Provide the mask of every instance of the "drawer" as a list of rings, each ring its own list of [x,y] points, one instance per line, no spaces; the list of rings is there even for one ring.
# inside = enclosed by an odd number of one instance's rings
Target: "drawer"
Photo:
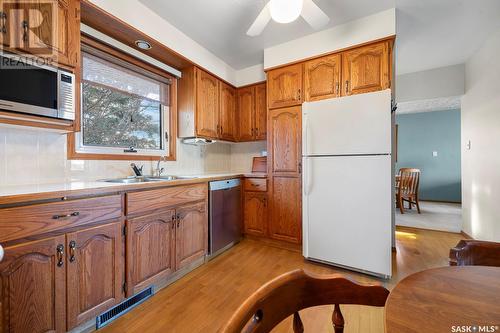
[[[120,195],[109,196],[41,204],[0,209],[0,242],[22,238],[89,223],[118,218],[122,217],[122,203]]]
[[[244,182],[244,190],[247,191],[254,191],[263,192],[267,191],[267,179],[265,178],[246,178]]]
[[[126,211],[127,215],[150,212],[156,210],[170,207],[181,204],[208,199],[208,186],[207,182],[202,184],[170,187],[160,189],[126,193],[126,199],[127,206]]]

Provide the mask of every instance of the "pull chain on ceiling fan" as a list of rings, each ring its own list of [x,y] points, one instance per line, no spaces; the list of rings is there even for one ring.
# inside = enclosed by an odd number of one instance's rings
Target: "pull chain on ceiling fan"
[[[271,19],[279,23],[289,23],[294,21],[301,15],[307,23],[315,29],[319,29],[327,24],[330,19],[312,0],[270,0],[265,6],[247,32],[247,35],[252,36],[259,36]]]

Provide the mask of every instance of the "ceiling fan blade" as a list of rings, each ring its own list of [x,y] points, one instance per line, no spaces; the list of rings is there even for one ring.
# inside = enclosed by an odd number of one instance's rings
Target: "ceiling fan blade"
[[[252,37],[260,35],[264,29],[271,19],[271,17],[269,7],[269,3],[267,3],[248,30],[246,35],[252,36]]]
[[[301,15],[307,23],[309,23],[313,28],[317,30],[325,26],[330,20],[330,18],[311,0],[304,0]]]

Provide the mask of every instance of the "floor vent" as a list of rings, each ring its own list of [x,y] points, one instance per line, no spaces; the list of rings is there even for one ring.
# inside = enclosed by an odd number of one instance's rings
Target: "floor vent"
[[[153,287],[149,287],[151,288],[146,289],[130,298],[117,305],[104,313],[100,315],[96,318],[96,329],[99,329],[113,321],[115,319],[126,313],[152,296],[154,293]]]

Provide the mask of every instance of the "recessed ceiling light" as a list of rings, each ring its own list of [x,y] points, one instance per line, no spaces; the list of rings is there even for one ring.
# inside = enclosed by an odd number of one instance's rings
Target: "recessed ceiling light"
[[[152,48],[151,44],[149,42],[142,40],[138,40],[134,42],[137,46],[138,47],[144,50],[148,50]]]

